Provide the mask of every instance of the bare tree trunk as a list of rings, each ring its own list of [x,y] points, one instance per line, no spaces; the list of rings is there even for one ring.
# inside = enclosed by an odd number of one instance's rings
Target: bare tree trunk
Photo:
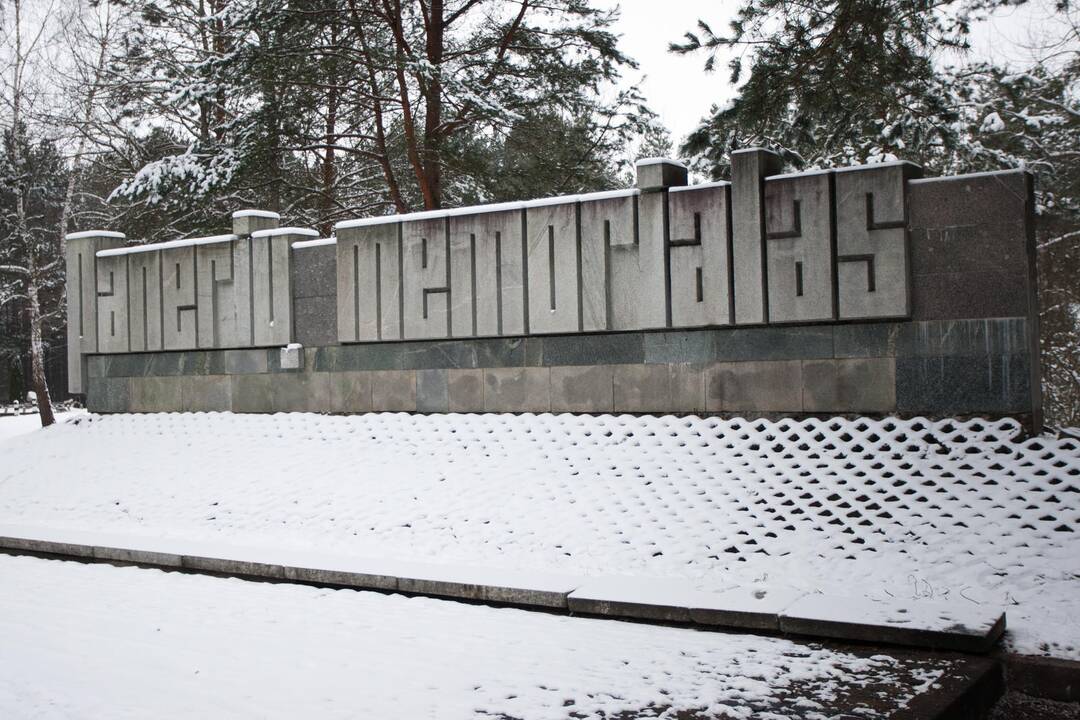
[[[55,422],[50,393],[47,381],[45,369],[44,345],[42,335],[42,317],[39,300],[38,285],[36,279],[36,268],[32,266],[30,277],[27,282],[27,291],[30,317],[31,339],[31,380],[37,399],[37,404],[42,427],[47,427]]]

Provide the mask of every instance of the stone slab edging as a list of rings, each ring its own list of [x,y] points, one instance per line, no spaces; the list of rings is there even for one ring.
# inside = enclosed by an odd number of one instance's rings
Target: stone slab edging
[[[1005,631],[1005,615],[997,609],[951,603],[883,603],[869,600],[757,587],[732,587],[719,593],[697,590],[690,580],[628,577],[587,577],[518,570],[407,562],[300,551],[228,546],[197,541],[132,537],[80,531],[0,526],[0,552],[41,554],[84,561],[113,562],[273,581],[285,581],[465,600],[611,618],[687,624],[703,628],[751,631],[975,653],[989,653]]]

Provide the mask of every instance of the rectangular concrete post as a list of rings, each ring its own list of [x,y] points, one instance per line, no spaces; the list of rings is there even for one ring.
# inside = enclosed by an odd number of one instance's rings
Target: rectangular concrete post
[[[760,148],[751,148],[731,152],[733,213],[733,247],[735,324],[757,324],[766,322],[768,317],[766,265],[764,197],[764,178],[781,172],[782,162],[778,154]]]
[[[96,251],[122,246],[126,237],[123,233],[100,230],[70,233],[66,237],[67,308],[67,322],[68,391],[73,394],[83,394],[85,390],[83,370],[83,354],[98,352],[97,341],[97,272]]]

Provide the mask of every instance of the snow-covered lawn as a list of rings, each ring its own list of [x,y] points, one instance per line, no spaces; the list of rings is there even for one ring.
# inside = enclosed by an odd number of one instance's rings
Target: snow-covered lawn
[[[42,430],[40,416],[36,412],[25,415],[0,415],[0,447],[9,440]],[[63,423],[86,414],[85,410],[57,411],[55,416],[58,423]],[[0,458],[4,457],[0,453]]]
[[[844,717],[885,717],[931,686],[950,665],[945,661],[916,661],[881,655],[862,657],[780,639],[706,632],[467,605],[452,602],[345,590],[329,590],[0,555],[0,718],[433,718],[504,717],[529,718],[604,717],[656,708],[704,712],[693,717],[788,717],[823,718],[844,710]]]
[[[662,417],[539,415],[436,415],[376,414],[348,417],[290,414],[268,416],[213,414],[95,415],[0,447],[0,523],[356,556],[591,576],[687,578],[706,591],[756,584],[845,596],[981,603],[1006,609],[1012,650],[1080,659],[1080,442],[1047,438],[1016,442],[1014,424],[934,424],[923,421],[753,421]]]

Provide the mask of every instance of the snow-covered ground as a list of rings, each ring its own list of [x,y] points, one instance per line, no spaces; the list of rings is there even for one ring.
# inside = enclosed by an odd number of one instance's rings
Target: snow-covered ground
[[[42,429],[39,415],[35,412],[27,415],[0,415],[0,447],[7,440],[19,437]],[[85,410],[57,411],[55,417],[58,423],[63,423],[86,414]]]
[[[329,590],[0,555],[0,717],[9,718],[433,718],[522,718],[611,717],[617,713],[652,717],[647,708],[703,712],[679,717],[803,717],[885,717],[929,689],[951,665],[945,660],[918,661],[882,655],[864,657],[785,640],[576,618],[348,590]]]
[[[755,421],[662,417],[542,415],[237,415],[212,413],[94,416],[0,446],[0,524],[78,530],[377,558],[592,576],[687,578],[706,591],[756,584],[846,596],[974,603],[1006,608],[1009,647],[1020,652],[1080,659],[1080,442],[1044,437],[1017,443],[1013,423],[931,423],[924,421]]]

